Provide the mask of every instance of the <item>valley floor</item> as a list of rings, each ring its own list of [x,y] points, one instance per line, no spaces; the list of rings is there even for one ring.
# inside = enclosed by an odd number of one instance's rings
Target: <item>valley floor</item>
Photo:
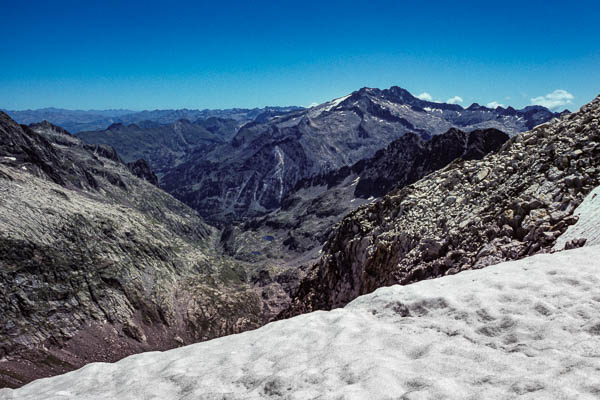
[[[383,288],[357,299],[344,308],[328,312],[316,312],[273,323],[256,330],[167,351],[138,354],[113,364],[95,363],[70,373],[33,382],[17,390],[0,389],[0,399],[306,399],[397,399],[504,399],[508,398],[573,399],[598,399],[600,393],[600,245],[550,254],[546,254],[405,286]]]

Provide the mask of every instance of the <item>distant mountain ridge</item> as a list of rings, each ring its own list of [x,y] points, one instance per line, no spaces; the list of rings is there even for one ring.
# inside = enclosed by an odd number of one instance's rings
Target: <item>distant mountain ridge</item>
[[[204,151],[216,145],[228,142],[236,133],[240,123],[235,120],[216,117],[211,117],[191,122],[186,119],[180,119],[172,123],[164,124],[148,120],[130,124],[114,123],[105,129],[96,131],[83,131],[75,135],[88,144],[102,144],[111,146],[117,149],[124,161],[129,162],[142,158],[148,162],[156,174],[161,176],[186,160],[188,156],[197,151]]]
[[[302,107],[290,106],[286,107],[269,106],[261,108],[203,109],[176,109],[135,111],[129,110],[72,110],[56,108],[47,108],[32,110],[23,110],[19,111],[0,109],[5,112],[18,123],[25,124],[37,123],[46,120],[67,130],[73,134],[81,131],[102,130],[114,123],[132,124],[148,120],[163,124],[169,124],[181,119],[187,119],[191,121],[213,117],[232,119],[242,123],[253,120],[262,114],[266,113],[275,115],[281,113],[302,109]]]
[[[98,143],[113,146],[127,163],[144,157],[160,180],[161,186],[176,197],[197,210],[209,221],[217,225],[263,214],[279,207],[282,199],[300,180],[335,170],[373,156],[376,152],[408,132],[416,133],[425,139],[455,129],[466,131],[494,128],[513,136],[560,115],[540,106],[529,106],[519,110],[509,107],[492,109],[475,103],[466,108],[456,104],[438,103],[419,99],[400,87],[395,86],[388,89],[363,88],[343,97],[306,109],[298,107],[268,107],[257,109],[201,110],[158,110],[129,113],[125,110],[105,111],[99,120],[85,120],[91,112],[77,111],[78,122],[70,129],[76,132],[86,126],[103,125],[101,129],[80,131],[76,134],[89,144]],[[36,118],[35,111],[23,112],[22,118]],[[46,109],[44,115],[63,111],[58,109]],[[63,128],[71,123],[63,121]]]

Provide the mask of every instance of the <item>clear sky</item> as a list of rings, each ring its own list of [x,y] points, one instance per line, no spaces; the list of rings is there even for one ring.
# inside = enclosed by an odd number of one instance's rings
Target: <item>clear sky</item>
[[[583,0],[575,2],[557,1],[350,1],[325,0],[317,1],[135,1],[2,1],[0,31],[0,108],[17,109],[56,107],[83,109],[229,108],[274,105],[309,105],[345,95],[364,86],[385,88],[396,84],[424,97],[444,101],[451,99],[467,107],[471,102],[524,106],[534,102],[574,110],[600,93],[600,2]]]

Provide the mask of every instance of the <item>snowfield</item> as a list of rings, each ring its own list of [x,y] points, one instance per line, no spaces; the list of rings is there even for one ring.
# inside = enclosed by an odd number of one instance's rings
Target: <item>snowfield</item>
[[[317,312],[270,324],[257,330],[163,352],[153,352],[132,356],[113,364],[96,363],[64,375],[36,381],[17,390],[0,389],[0,399],[397,399],[598,399],[600,395],[600,246],[591,246],[498,265],[405,286],[383,288],[357,299],[344,308],[328,312]]]

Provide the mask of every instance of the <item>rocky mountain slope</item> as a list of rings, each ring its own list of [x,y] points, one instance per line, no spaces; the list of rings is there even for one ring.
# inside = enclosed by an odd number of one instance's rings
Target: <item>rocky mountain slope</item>
[[[351,166],[302,180],[284,197],[280,208],[264,216],[252,218],[242,224],[225,228],[222,237],[223,246],[228,254],[239,259],[256,262],[279,259],[297,264],[308,263],[310,259],[318,257],[320,248],[330,234],[331,228],[352,210],[385,194],[394,188],[406,186],[443,167],[457,158],[467,160],[480,159],[490,152],[498,150],[508,138],[506,134],[494,129],[463,132],[454,128],[425,142],[418,134],[408,133],[375,154],[372,158],[363,160]]]
[[[0,110],[5,112],[16,121],[22,124],[30,124],[46,120],[71,132],[75,132],[95,130],[103,130],[112,124],[119,123],[126,125],[139,124],[144,121],[151,121],[160,124],[172,124],[178,120],[185,119],[192,121],[211,118],[232,119],[241,124],[258,118],[262,118],[266,115],[277,115],[288,112],[301,109],[301,107],[270,107],[247,109],[238,108],[230,109],[215,109],[193,110],[187,109],[143,111],[139,112],[128,110],[70,110],[55,108],[48,108],[33,110],[14,111],[6,110]]]
[[[53,375],[77,368],[91,361],[115,361],[126,355],[149,350],[161,350],[257,327],[264,323],[263,300],[249,285],[250,272],[242,265],[216,253],[217,232],[202,221],[196,212],[153,185],[151,172],[142,161],[126,167],[112,148],[104,145],[87,145],[65,131],[48,123],[20,127],[4,113],[0,113],[0,300],[0,386],[18,386],[35,378]]]
[[[69,399],[266,399],[391,399],[509,399],[596,399],[600,391],[600,311],[599,246],[542,255],[406,286],[383,288],[355,300],[344,308],[328,312],[317,312],[270,324],[257,330],[164,352],[147,353],[129,357],[114,364],[96,363],[71,373],[34,382],[18,390],[0,389],[0,400]]]
[[[181,120],[168,124],[161,124],[151,121],[143,121],[138,124],[125,125],[120,123],[116,123],[103,130],[78,132],[77,136],[86,143],[93,144],[104,144],[115,148],[123,159],[129,163],[141,158],[147,160],[151,167],[160,177],[186,160],[191,154],[196,152],[201,153],[218,144],[222,144],[231,140],[239,127],[239,122],[232,119],[211,118],[192,122],[188,120]]]
[[[404,89],[393,87],[387,90],[364,88],[349,95],[315,107],[270,118],[264,122],[255,122],[244,125],[230,143],[219,146],[200,157],[185,162],[165,175],[162,181],[164,188],[176,197],[197,210],[209,221],[216,224],[225,224],[248,217],[260,215],[279,207],[284,197],[302,179],[334,170],[373,156],[376,152],[408,132],[415,132],[425,138],[444,133],[453,127],[467,131],[494,127],[512,135],[528,129],[557,115],[542,107],[529,107],[523,110],[505,109],[490,109],[475,105],[465,109],[458,105],[427,102],[414,97]]]
[[[372,291],[379,287],[398,283],[403,284],[477,268],[550,250],[558,237],[577,221],[573,213],[590,191],[600,183],[600,96],[579,111],[542,125],[513,138],[498,152],[476,161],[457,161],[417,182],[387,195],[380,201],[358,209],[342,220],[324,247],[324,254],[302,284],[286,316],[319,309],[328,309],[342,306],[358,296]]]

